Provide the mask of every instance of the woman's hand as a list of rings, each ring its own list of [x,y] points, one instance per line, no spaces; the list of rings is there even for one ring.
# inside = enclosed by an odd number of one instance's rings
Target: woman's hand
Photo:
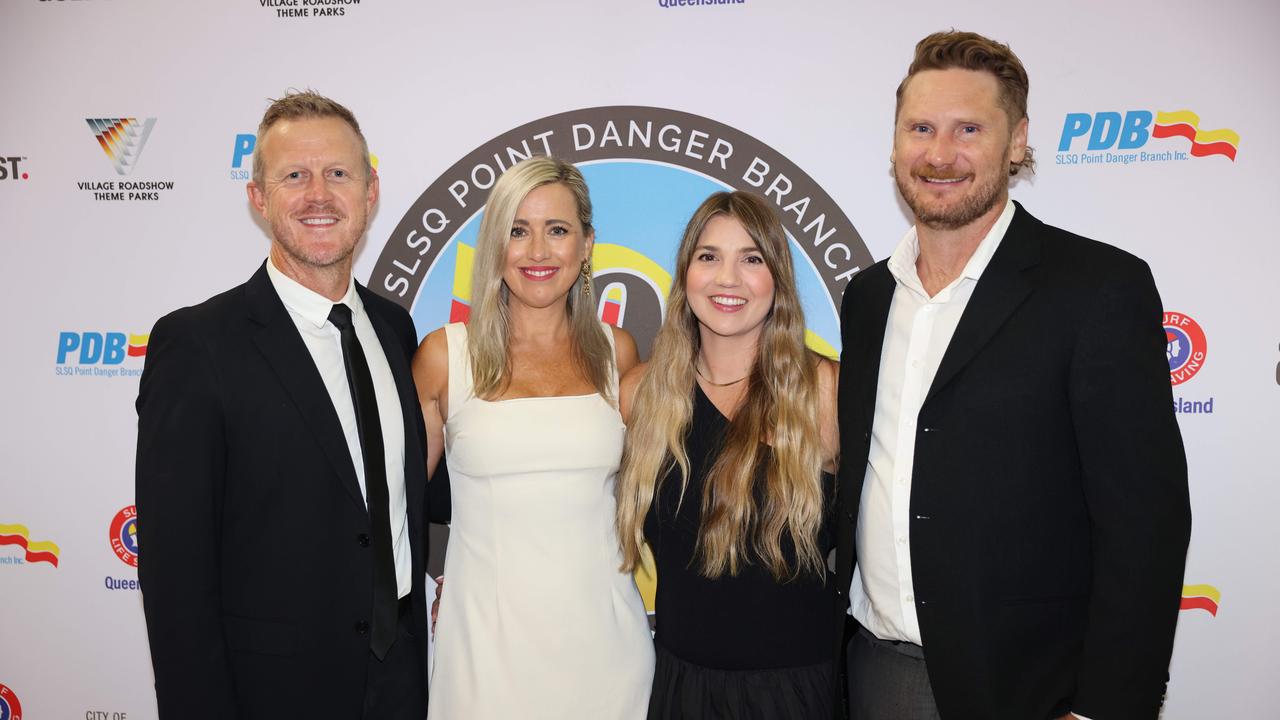
[[[431,631],[434,636],[437,620],[444,579],[443,574],[435,579],[436,584],[435,591],[435,598],[431,605]]]

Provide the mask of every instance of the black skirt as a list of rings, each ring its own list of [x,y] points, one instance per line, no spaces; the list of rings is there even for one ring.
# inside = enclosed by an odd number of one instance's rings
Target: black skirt
[[[648,714],[650,720],[828,720],[833,717],[838,699],[832,662],[807,666],[754,670],[723,670],[701,666],[680,659],[658,644],[656,648],[656,667]]]

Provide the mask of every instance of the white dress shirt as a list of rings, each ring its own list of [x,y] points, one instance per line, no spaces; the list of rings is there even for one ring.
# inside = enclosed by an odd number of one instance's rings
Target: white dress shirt
[[[886,325],[880,364],[870,446],[855,534],[858,564],[850,586],[850,614],[878,638],[923,645],[915,604],[910,550],[909,515],[918,415],[942,358],[979,279],[1006,232],[1015,209],[1009,200],[1000,216],[974,252],[959,277],[931,298],[925,291],[915,268],[920,246],[914,225],[907,233],[886,263],[896,282]]]
[[[397,387],[381,344],[359,297],[353,278],[340,302],[351,308],[355,333],[366,357],[374,387],[384,447],[393,556],[399,597],[408,596],[412,585],[411,557],[407,521],[404,469],[404,425]],[[327,319],[335,302],[290,279],[268,259],[267,270],[270,280],[302,337],[328,392],[342,428],[361,492],[367,502],[365,471],[356,415],[340,342],[340,331]]]

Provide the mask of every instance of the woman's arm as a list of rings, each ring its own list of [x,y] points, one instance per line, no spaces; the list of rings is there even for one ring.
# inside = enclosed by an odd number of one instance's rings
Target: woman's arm
[[[439,328],[426,336],[414,356],[412,370],[426,427],[427,441],[427,477],[433,476],[443,453],[444,434],[443,430],[444,420],[447,415],[449,361],[447,340],[444,328]]]

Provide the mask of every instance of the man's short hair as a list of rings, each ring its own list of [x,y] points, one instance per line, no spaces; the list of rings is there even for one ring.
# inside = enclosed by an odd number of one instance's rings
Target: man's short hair
[[[372,171],[367,142],[353,113],[343,105],[312,90],[301,91],[290,90],[281,98],[272,100],[258,127],[255,149],[260,149],[265,135],[273,125],[282,120],[337,118],[345,122],[354,132],[359,139],[365,164],[366,184],[372,176]],[[261,153],[255,150],[253,160],[253,179],[256,184],[262,185],[263,162]]]
[[[1029,79],[1024,66],[1008,45],[998,42],[976,33],[951,30],[929,34],[916,45],[914,58],[896,92],[895,118],[900,110],[904,91],[908,82],[917,73],[928,70],[964,69],[991,73],[997,80],[999,88],[999,101],[1006,113],[1011,128],[1027,116],[1027,100],[1029,89]],[[1027,146],[1024,160],[1010,165],[1009,174],[1016,175],[1021,169],[1033,173],[1035,165],[1032,148]]]

